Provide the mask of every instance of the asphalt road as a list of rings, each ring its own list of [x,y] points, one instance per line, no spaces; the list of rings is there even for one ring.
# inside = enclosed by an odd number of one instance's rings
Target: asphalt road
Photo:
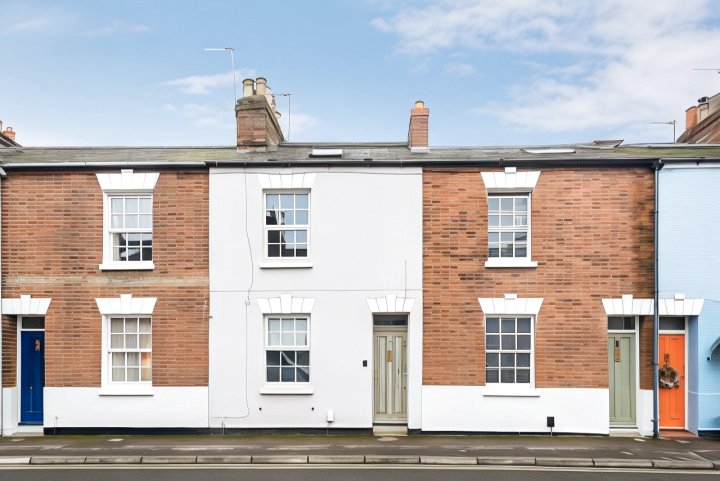
[[[17,481],[109,481],[124,480],[181,481],[376,481],[468,481],[472,480],[491,481],[574,481],[583,480],[592,481],[627,480],[640,481],[649,480],[668,481],[680,479],[684,481],[720,479],[718,471],[693,472],[673,471],[609,470],[531,469],[505,469],[474,467],[442,468],[425,467],[420,469],[412,467],[329,467],[325,468],[288,466],[284,468],[271,467],[207,467],[179,468],[170,466],[162,468],[127,467],[121,466],[96,468],[92,467],[72,468],[54,466],[52,467],[0,468],[0,480]]]

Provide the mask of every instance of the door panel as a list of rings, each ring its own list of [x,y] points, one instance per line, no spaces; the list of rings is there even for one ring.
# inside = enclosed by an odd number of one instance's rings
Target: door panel
[[[671,367],[677,372],[678,382],[677,387],[664,387],[660,386],[659,391],[660,415],[660,427],[685,428],[685,336],[682,334],[664,334],[659,336],[659,360],[660,368],[667,366]]]
[[[631,333],[608,334],[608,364],[610,403],[610,424],[614,426],[635,426],[636,422],[635,394],[636,390],[635,367],[635,335]]]
[[[43,399],[44,377],[44,355],[45,345],[43,331],[21,331],[21,353],[20,406],[20,422],[30,424],[43,424]]]
[[[407,422],[406,372],[406,332],[397,332],[376,331],[374,335],[374,422]]]

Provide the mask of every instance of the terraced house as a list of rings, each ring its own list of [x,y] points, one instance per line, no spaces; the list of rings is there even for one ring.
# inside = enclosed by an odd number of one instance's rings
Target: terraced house
[[[47,433],[136,431],[227,432],[263,429],[606,434],[620,430],[652,435],[656,418],[655,329],[680,328],[666,317],[693,307],[674,284],[656,294],[656,179],[664,164],[690,165],[703,147],[622,146],[621,141],[596,141],[587,144],[520,148],[429,147],[429,109],[419,100],[411,110],[407,141],[392,143],[291,143],[284,140],[271,92],[263,78],[244,80],[243,97],[236,104],[237,144],[218,148],[26,148],[16,145],[0,149],[2,213],[2,434],[39,430]],[[673,427],[696,429],[692,417]],[[715,354],[716,344],[689,349]]]

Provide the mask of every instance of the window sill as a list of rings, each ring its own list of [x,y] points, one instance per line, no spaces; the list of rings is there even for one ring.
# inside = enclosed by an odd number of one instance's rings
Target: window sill
[[[314,393],[314,388],[311,386],[291,386],[269,385],[265,385],[260,389],[259,393],[265,395],[310,395]]]
[[[540,393],[536,389],[528,387],[499,387],[486,385],[486,386],[482,393],[483,397],[540,397]]]
[[[98,392],[98,396],[154,396],[154,390],[152,386],[148,385],[135,386],[127,385],[120,385],[116,386],[106,386],[99,389]]]
[[[528,259],[515,259],[509,258],[505,259],[497,258],[487,259],[485,266],[487,268],[535,268],[539,265],[536,261],[532,261]]]
[[[154,270],[154,262],[150,261],[137,261],[135,262],[117,262],[103,263],[98,266],[101,271],[108,271],[131,270]]]
[[[309,261],[266,261],[259,264],[259,268],[264,269],[294,268],[312,268],[313,264]]]

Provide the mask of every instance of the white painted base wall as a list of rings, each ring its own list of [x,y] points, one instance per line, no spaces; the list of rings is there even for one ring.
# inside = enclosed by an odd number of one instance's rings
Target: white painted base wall
[[[68,388],[46,387],[44,391],[44,426],[48,428],[59,427],[85,428],[100,427],[165,428],[208,428],[208,387],[155,387],[153,396],[98,396],[98,388]]]
[[[652,390],[638,390],[637,409],[637,425],[639,434],[643,436],[653,436],[653,394]]]
[[[2,388],[2,435],[4,436],[13,434],[17,432],[19,415],[18,412],[18,387]]]
[[[548,415],[555,417],[555,433],[609,434],[609,389],[535,389],[535,397],[489,396],[483,395],[487,388],[470,386],[422,386],[422,430],[427,431],[501,432],[549,433],[550,429],[546,425]]]

